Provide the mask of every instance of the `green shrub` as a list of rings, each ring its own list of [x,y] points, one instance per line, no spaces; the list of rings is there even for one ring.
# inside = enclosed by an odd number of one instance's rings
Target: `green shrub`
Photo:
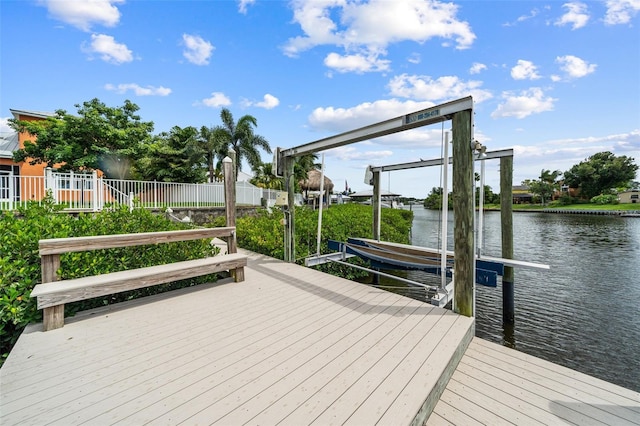
[[[26,324],[41,321],[42,316],[36,305],[36,300],[30,298],[31,289],[41,281],[41,274],[38,241],[43,239],[184,229],[188,225],[173,222],[142,209],[136,209],[130,212],[127,207],[93,214],[80,214],[77,218],[61,212],[48,201],[41,206],[32,204],[16,213],[6,212],[0,213],[0,268],[2,272],[0,284],[0,364],[4,361]],[[63,254],[61,258],[61,279],[68,279],[203,257],[213,254],[213,248],[206,239],[183,242]],[[210,282],[216,278],[209,276],[120,293],[105,297],[72,303],[66,306],[65,313],[71,315],[78,311],[204,282]]]
[[[282,223],[284,215],[281,209],[273,209],[272,214],[263,209],[255,216],[238,218],[236,222],[238,243],[239,247],[280,259],[284,259],[284,227]],[[327,242],[330,239],[340,241],[346,241],[348,237],[372,238],[373,234],[372,227],[373,215],[371,207],[358,204],[334,205],[323,211],[323,219],[321,233],[321,254],[329,253]],[[297,207],[295,213],[296,258],[300,260],[316,253],[317,243],[318,210],[312,210],[306,207]],[[409,243],[409,237],[413,216],[413,212],[405,210],[389,209],[382,209],[381,239],[401,243]],[[212,222],[217,226],[221,226],[225,223],[223,218]]]
[[[560,205],[564,206],[571,205],[576,203],[576,199],[566,194],[559,198],[558,203]]]
[[[618,199],[616,195],[608,194],[601,194],[590,199],[590,202],[593,204],[607,205],[608,204],[618,204]]]
[[[236,221],[238,245],[243,248],[280,259],[284,259],[284,228],[283,223],[284,215],[281,209],[273,209],[272,214],[262,209],[256,216],[239,218]],[[373,238],[372,226],[373,216],[372,207],[358,204],[335,205],[323,210],[323,219],[321,233],[321,254],[329,253],[327,240],[345,241],[350,237]],[[306,207],[297,207],[295,213],[296,258],[300,264],[307,257],[316,253],[317,245],[318,210],[312,210]],[[381,236],[383,240],[401,243],[409,243],[409,236],[414,212],[403,210],[382,209]],[[324,272],[350,279],[366,276],[366,272],[337,263],[328,263],[315,268]],[[348,261],[361,266],[366,266],[366,262],[358,258],[353,258]],[[218,218],[212,223],[216,226],[224,226],[224,218]]]

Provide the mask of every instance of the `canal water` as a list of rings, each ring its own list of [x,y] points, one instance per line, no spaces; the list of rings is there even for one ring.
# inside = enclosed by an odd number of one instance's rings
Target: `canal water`
[[[502,291],[500,285],[496,288],[477,286],[476,299],[476,335],[480,337],[591,375],[636,391],[640,391],[640,218],[628,217],[526,213],[515,212],[513,217],[514,237],[514,259],[551,265],[549,270],[515,268],[515,327],[504,329],[502,321]],[[434,248],[439,246],[440,212],[413,206],[414,218],[412,233],[412,244]],[[484,254],[491,256],[501,257],[500,212],[484,212]],[[448,248],[453,251],[453,214],[449,213]],[[422,282],[434,279],[421,272],[409,272],[408,277]]]

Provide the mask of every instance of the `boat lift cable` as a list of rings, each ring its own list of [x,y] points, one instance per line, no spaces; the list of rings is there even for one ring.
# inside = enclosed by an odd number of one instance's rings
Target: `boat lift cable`
[[[411,280],[393,275],[363,267],[339,260],[329,259],[332,262],[338,263],[343,265],[348,266],[368,272],[372,273],[399,281],[412,285],[432,290],[436,290],[439,288],[436,286],[431,286]]]

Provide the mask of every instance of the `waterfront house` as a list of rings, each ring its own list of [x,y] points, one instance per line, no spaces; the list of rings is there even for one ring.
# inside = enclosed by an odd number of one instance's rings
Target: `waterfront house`
[[[13,161],[13,152],[24,148],[24,142],[28,140],[35,141],[33,136],[26,132],[14,133],[5,135],[1,142],[0,151],[0,171],[11,172],[15,176],[43,176],[46,165],[41,163],[32,165],[27,161],[17,163]],[[26,121],[39,121],[56,116],[53,113],[10,109],[10,111],[15,119]]]
[[[533,194],[529,192],[529,187],[525,185],[517,185],[512,187],[513,204],[525,204],[533,202]]]
[[[619,193],[618,196],[619,203],[624,203],[622,204],[631,203],[640,203],[640,190],[638,189],[630,189],[632,190],[627,190]]]

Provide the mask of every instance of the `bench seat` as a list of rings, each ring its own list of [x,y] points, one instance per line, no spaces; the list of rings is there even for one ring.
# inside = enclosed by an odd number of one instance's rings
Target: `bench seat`
[[[199,259],[159,265],[67,280],[50,282],[36,285],[31,293],[31,297],[37,297],[38,310],[77,301],[170,282],[211,274],[218,272],[243,268],[247,263],[247,255],[235,253]]]

